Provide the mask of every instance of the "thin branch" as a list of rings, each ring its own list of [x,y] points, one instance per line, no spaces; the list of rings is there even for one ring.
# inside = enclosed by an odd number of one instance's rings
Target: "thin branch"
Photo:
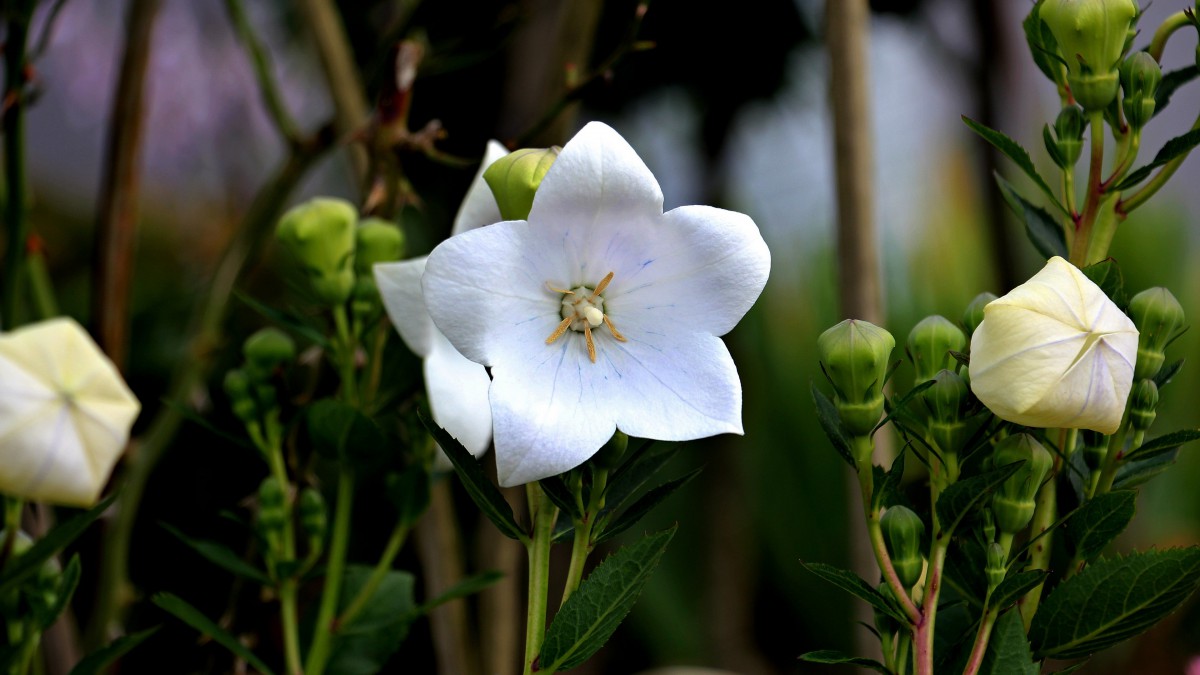
[[[7,198],[4,210],[6,230],[6,249],[3,275],[0,279],[0,325],[9,330],[17,326],[16,308],[20,282],[25,265],[26,240],[28,236],[28,221],[25,207],[26,181],[24,157],[24,103],[27,78],[26,61],[26,46],[34,2],[23,0],[20,6],[8,9],[7,32],[4,42],[5,74],[3,101],[4,169]]]
[[[225,5],[231,21],[238,36],[245,47],[251,60],[260,92],[267,111],[277,128],[288,143],[293,144],[300,142],[301,136],[296,123],[286,108],[275,77],[273,65],[267,52],[247,18],[244,5],[242,0],[226,0]]]
[[[35,43],[35,47],[30,52],[30,60],[37,60],[45,52],[52,34],[52,30],[56,22],[61,11],[68,0],[56,0],[47,14],[39,36]]]

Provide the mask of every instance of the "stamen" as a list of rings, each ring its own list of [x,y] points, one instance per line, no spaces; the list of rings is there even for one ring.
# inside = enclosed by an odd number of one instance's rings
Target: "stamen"
[[[596,363],[596,352],[593,340],[590,324],[585,321],[583,326],[584,330],[586,344],[589,357],[592,363]]]
[[[614,271],[610,271],[595,288],[587,300],[592,301],[597,295],[605,290],[612,279],[614,275]]]
[[[563,319],[551,335],[546,339],[545,343],[548,345],[553,344],[557,339],[563,335],[572,322],[572,318],[568,317]]]
[[[547,281],[545,286],[551,291],[557,293],[568,295],[574,295],[573,291],[564,289],[561,289],[551,285],[551,282]]]
[[[608,316],[604,314],[603,320],[615,339],[622,342],[627,342],[627,339],[616,329],[614,324]]]

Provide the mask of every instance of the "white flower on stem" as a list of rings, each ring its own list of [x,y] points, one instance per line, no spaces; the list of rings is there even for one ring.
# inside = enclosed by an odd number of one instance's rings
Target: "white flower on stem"
[[[127,442],[131,427],[141,407],[114,366],[77,322],[67,318],[56,318],[0,334],[0,492],[24,499],[68,506],[88,506],[96,502]]]
[[[590,123],[565,146],[538,189],[527,221],[506,221],[446,240],[431,253],[423,280],[426,302],[436,324],[463,355],[490,368],[493,380],[490,395],[499,479],[507,487],[565,472],[588,460],[618,429],[632,436],[665,440],[688,440],[723,433],[741,433],[741,387],[733,360],[720,338],[737,324],[761,293],[769,274],[770,254],[755,224],[744,214],[703,206],[685,206],[663,214],[663,196],[655,178],[625,140],[605,124]]]
[[[423,360],[424,378],[433,420],[458,440],[475,456],[485,453],[491,442],[492,421],[488,403],[489,378],[484,367],[463,357],[435,326],[426,307],[421,284],[427,257],[407,261],[377,264],[374,268],[375,278],[388,315],[408,347]],[[500,211],[490,189],[482,177],[484,170],[498,159],[508,154],[500,142],[490,141],[479,169],[455,218],[451,236],[500,221]],[[447,458],[439,450],[436,468],[448,471],[451,467]]]
[[[1080,428],[1112,435],[1119,427],[1132,382],[1139,333],[1131,320],[1111,301],[1101,289],[1072,264],[1056,256],[1033,278],[985,306],[983,319],[972,337],[969,371],[971,388],[982,403],[1003,419],[1027,426]]]

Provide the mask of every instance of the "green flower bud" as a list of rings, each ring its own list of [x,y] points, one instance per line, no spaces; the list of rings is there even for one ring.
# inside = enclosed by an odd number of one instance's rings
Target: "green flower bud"
[[[998,298],[995,294],[988,292],[982,292],[969,302],[963,315],[963,323],[967,330],[968,335],[973,335],[975,331],[984,318],[984,308],[988,304]]]
[[[354,282],[354,260],[356,209],[346,200],[327,198],[317,198],[294,207],[283,215],[276,230],[276,236],[308,273],[312,291],[319,301],[331,306],[343,303],[350,297]]]
[[[360,277],[373,277],[373,267],[376,263],[397,261],[403,258],[405,238],[402,230],[394,223],[378,218],[367,218],[361,222],[354,232],[356,240],[354,262],[355,272]]]
[[[596,454],[593,461],[598,465],[607,469],[615,469],[620,463],[628,447],[629,439],[628,435],[618,429],[614,434]]]
[[[1004,579],[1007,573],[1007,553],[1000,544],[993,542],[988,546],[985,573],[989,590],[994,590]]]
[[[906,589],[910,589],[920,578],[923,567],[923,558],[921,554],[921,540],[925,534],[925,526],[920,517],[910,509],[899,505],[888,508],[881,520],[882,530],[889,554],[901,583]]]
[[[284,487],[273,475],[263,480],[258,491],[259,506],[258,523],[260,530],[269,538],[273,535],[282,531],[286,524],[286,497]]]
[[[1146,52],[1135,52],[1125,59],[1120,68],[1120,77],[1123,94],[1122,106],[1129,124],[1135,129],[1141,129],[1154,115],[1156,101],[1155,95],[1162,78],[1161,68],[1156,60]]]
[[[890,355],[895,345],[894,337],[887,331],[866,321],[849,319],[841,322],[820,335],[817,342],[818,354],[824,370],[835,388],[835,399],[843,427],[850,434],[856,436],[868,436],[882,417],[884,405],[882,389]]]
[[[1015,534],[1027,526],[1034,513],[1037,492],[1053,464],[1053,457],[1032,435],[1022,433],[1007,437],[997,445],[993,457],[993,467],[1000,468],[1018,461],[1024,462],[1013,475],[1004,481],[992,498],[992,510],[998,528],[1002,533]]]
[[[1054,133],[1052,138],[1048,126],[1044,131],[1044,139],[1049,153],[1060,168],[1069,168],[1074,167],[1082,153],[1083,145],[1083,133],[1087,126],[1087,119],[1082,110],[1078,106],[1068,105],[1061,110],[1054,124]]]
[[[1094,471],[1099,469],[1107,452],[1108,441],[1106,436],[1102,433],[1090,430],[1081,430],[1080,435],[1082,443],[1082,449],[1085,462],[1089,469]]]
[[[1153,378],[1160,370],[1165,359],[1164,351],[1167,345],[1179,332],[1184,325],[1185,318],[1182,306],[1168,289],[1161,287],[1154,287],[1141,292],[1132,297],[1129,304],[1129,313],[1139,332],[1139,343],[1134,376],[1135,380]]]
[[[319,491],[310,487],[303,490],[300,494],[297,507],[300,527],[309,540],[311,546],[319,546],[324,539],[327,529],[327,511],[325,502]]]
[[[542,180],[556,159],[561,149],[556,146],[546,149],[535,149],[529,148],[517,150],[495,161],[483,172],[483,177],[493,192],[502,217],[506,220],[520,220],[527,219],[533,202],[535,193]]]
[[[225,391],[230,400],[232,412],[243,422],[255,421],[258,416],[257,406],[251,393],[251,382],[246,372],[240,369],[234,369],[227,372],[223,383]]]
[[[1153,423],[1156,417],[1156,410],[1159,400],[1159,394],[1158,387],[1152,379],[1143,379],[1135,383],[1130,397],[1129,420],[1135,431],[1146,431]]]
[[[1138,12],[1137,4],[1132,0],[1045,0],[1040,9],[1039,15],[1053,34],[1068,68],[1068,84],[1075,99],[1087,111],[1100,111],[1115,99],[1119,86],[1117,68],[1124,52],[1127,38]]]
[[[295,358],[296,350],[294,341],[287,334],[276,328],[265,328],[256,332],[246,339],[243,345],[243,354],[249,366],[253,366],[254,374],[267,375],[281,364]]]
[[[950,351],[962,352],[966,350],[967,339],[962,330],[947,319],[939,315],[933,315],[921,320],[909,334],[906,345],[909,356],[912,360],[916,371],[915,382],[920,383],[933,379],[939,370],[953,368],[955,360]]]
[[[928,432],[942,454],[954,454],[962,449],[969,437],[970,431],[962,419],[970,399],[969,390],[966,380],[959,374],[943,369],[936,374],[933,379],[934,384],[923,392],[921,396],[929,413]]]

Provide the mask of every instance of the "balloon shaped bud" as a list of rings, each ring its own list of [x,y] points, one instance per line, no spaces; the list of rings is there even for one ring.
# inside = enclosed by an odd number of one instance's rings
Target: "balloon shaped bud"
[[[483,177],[491,189],[502,216],[505,220],[522,220],[527,219],[537,190],[542,180],[557,158],[561,148],[552,147],[543,149],[528,148],[517,150],[493,162],[483,173]]]
[[[629,441],[629,436],[618,429],[614,434],[597,453],[593,459],[596,464],[604,468],[611,469],[615,469],[620,463],[628,447]]]
[[[1108,437],[1101,433],[1084,429],[1080,434],[1083,456],[1086,464],[1090,470],[1094,471],[1099,469],[1107,452],[1108,444]]]
[[[1083,133],[1087,126],[1087,119],[1081,108],[1075,105],[1068,105],[1063,108],[1056,119],[1053,128],[1054,134],[1050,134],[1050,127],[1044,128],[1044,140],[1048,152],[1060,168],[1069,168],[1074,167],[1082,153],[1083,145]]]
[[[923,392],[921,396],[930,415],[928,423],[928,432],[943,454],[959,453],[966,443],[971,432],[963,420],[970,397],[967,382],[961,375],[952,371],[943,369],[936,374],[933,379],[934,384]]]
[[[1156,103],[1155,95],[1162,79],[1162,71],[1157,61],[1146,52],[1139,51],[1132,54],[1123,61],[1120,70],[1120,77],[1123,94],[1122,105],[1127,119],[1132,128],[1141,129],[1154,115]]]
[[[230,400],[231,408],[237,418],[244,422],[251,422],[256,420],[258,415],[257,409],[251,389],[250,379],[243,369],[234,369],[227,372],[224,381],[224,389]]]
[[[1003,482],[992,498],[992,510],[998,530],[1007,534],[1016,534],[1028,525],[1034,514],[1036,495],[1052,466],[1053,459],[1049,452],[1031,435],[1023,433],[1007,437],[997,445],[993,457],[993,467],[1001,468],[1018,461],[1023,462],[1016,472]]]
[[[276,236],[304,269],[308,276],[311,290],[318,301],[330,306],[342,304],[349,298],[354,285],[355,224],[358,218],[357,210],[347,201],[333,198],[316,198],[292,208],[284,214],[277,227]]]
[[[889,332],[866,321],[847,319],[820,334],[817,341],[818,355],[824,370],[835,388],[835,399],[842,424],[847,433],[856,436],[868,436],[882,417],[884,406],[882,388],[887,372],[889,358],[896,342]]]
[[[264,479],[260,485],[258,493],[259,505],[258,524],[261,532],[269,536],[282,531],[286,523],[286,497],[284,487],[275,477],[271,476]]]
[[[243,353],[248,365],[252,367],[253,374],[260,377],[266,377],[280,365],[295,358],[296,352],[295,344],[291,337],[279,329],[268,327],[256,332],[246,339],[243,345]]]
[[[1000,544],[993,542],[988,546],[985,573],[989,590],[993,590],[1000,585],[1003,581],[1007,573],[1007,553]]]
[[[936,314],[925,318],[916,324],[909,334],[906,345],[907,351],[913,362],[916,373],[915,382],[919,383],[932,380],[939,370],[953,368],[955,360],[950,351],[961,352],[966,350],[967,338],[961,329],[944,317]]]
[[[910,589],[920,578],[923,567],[923,558],[921,552],[921,540],[925,534],[925,525],[919,516],[909,508],[900,505],[888,508],[881,520],[881,525],[888,551],[900,582],[906,589]]]
[[[1051,31],[1068,68],[1068,84],[1075,99],[1086,111],[1101,111],[1115,99],[1119,86],[1118,67],[1139,10],[1134,0],[1044,0],[1038,14]]]
[[[376,263],[399,261],[403,256],[405,240],[403,232],[397,224],[378,218],[371,217],[363,220],[355,230],[355,244],[354,265],[356,274],[360,277],[373,278],[373,268]]]
[[[1137,379],[1153,378],[1157,375],[1165,360],[1165,349],[1168,343],[1176,337],[1184,326],[1185,318],[1183,307],[1168,289],[1161,287],[1154,287],[1140,292],[1130,299],[1129,312],[1134,324],[1139,329],[1139,339],[1134,376]]]
[[[1138,381],[1134,386],[1130,396],[1129,417],[1130,423],[1135,431],[1147,431],[1156,418],[1156,410],[1159,400],[1159,394],[1158,387],[1152,379],[1144,379]]]
[[[325,501],[318,490],[309,487],[304,489],[300,494],[297,507],[300,527],[307,537],[310,549],[321,547],[327,530],[327,511]]]
[[[966,327],[968,335],[973,335],[975,331],[984,318],[984,307],[998,297],[994,294],[989,292],[983,292],[973,298],[967,306],[963,318],[963,325]]]

